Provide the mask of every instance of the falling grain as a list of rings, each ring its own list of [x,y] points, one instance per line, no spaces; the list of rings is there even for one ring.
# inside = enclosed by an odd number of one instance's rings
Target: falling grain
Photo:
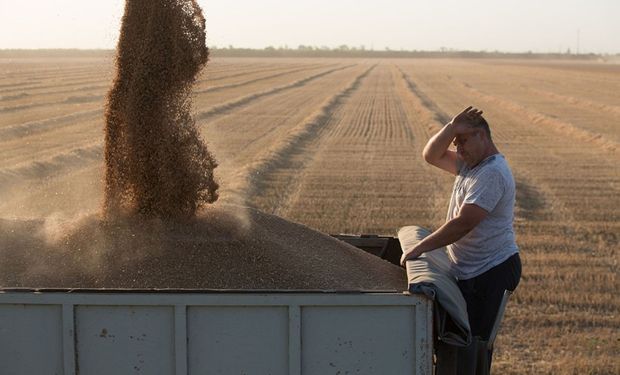
[[[133,0],[126,3],[116,59],[117,74],[108,96],[105,137],[105,186],[104,215],[109,219],[124,214],[166,218],[192,217],[200,206],[216,201],[218,185],[214,180],[213,171],[217,164],[200,137],[191,113],[191,89],[197,75],[208,61],[208,50],[205,44],[205,21],[200,8],[194,0]]]

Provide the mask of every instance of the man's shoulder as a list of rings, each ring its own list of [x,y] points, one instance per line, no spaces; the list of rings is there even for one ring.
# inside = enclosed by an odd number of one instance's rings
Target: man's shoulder
[[[514,185],[514,180],[510,168],[501,154],[496,154],[492,160],[488,160],[485,164],[467,171],[465,178],[465,185],[471,187],[483,185],[487,186],[490,185],[502,189]]]
[[[498,155],[500,155],[497,157],[495,162],[491,164],[491,166],[496,173],[500,173],[505,178],[513,179],[512,172],[512,171],[508,163],[503,155],[499,154]]]
[[[502,154],[497,154],[499,155],[494,162],[489,164],[487,171],[485,173],[487,179],[494,182],[496,185],[500,186],[504,189],[509,191],[514,190],[515,186],[514,178],[510,167]]]
[[[479,174],[482,175],[492,176],[493,175],[500,175],[504,177],[508,176],[512,176],[512,172],[511,169],[503,155],[499,154],[491,156],[494,158],[480,168]]]

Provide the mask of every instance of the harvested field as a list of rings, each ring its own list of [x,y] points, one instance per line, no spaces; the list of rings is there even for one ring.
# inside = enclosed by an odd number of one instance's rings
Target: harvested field
[[[494,371],[511,374],[620,374],[620,308],[617,247],[620,230],[620,96],[620,65],[542,61],[480,60],[243,59],[215,57],[200,76],[193,95],[197,124],[220,166],[216,170],[222,203],[248,205],[327,233],[370,233],[394,235],[400,226],[415,224],[436,228],[444,219],[453,178],[424,164],[420,153],[428,137],[455,113],[470,104],[484,109],[497,144],[512,167],[517,184],[516,234],[525,267],[521,283],[508,308],[494,362]],[[100,209],[103,196],[103,101],[113,76],[112,58],[40,58],[5,58],[0,60],[0,210],[3,229],[12,221],[40,226],[42,218],[58,220],[90,215]]]

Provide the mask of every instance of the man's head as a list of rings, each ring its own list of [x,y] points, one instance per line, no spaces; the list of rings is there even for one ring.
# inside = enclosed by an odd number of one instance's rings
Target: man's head
[[[484,131],[488,139],[492,142],[491,131],[489,125],[482,115],[473,119],[469,122],[472,128],[475,128],[480,129]]]
[[[489,126],[486,120],[481,115],[469,122],[470,131],[469,132],[457,135],[453,143],[456,147],[458,157],[466,163],[469,167],[473,167],[487,157],[497,152],[492,140]]]

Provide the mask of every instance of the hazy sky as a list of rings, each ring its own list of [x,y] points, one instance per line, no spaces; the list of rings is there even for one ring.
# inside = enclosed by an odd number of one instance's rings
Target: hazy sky
[[[574,53],[579,42],[580,52],[609,53],[620,53],[620,0],[394,0],[199,0],[207,20],[207,41],[209,46],[229,46],[257,48],[286,45],[295,49],[299,44],[334,47],[344,45],[378,49],[436,50],[442,47],[463,50],[483,50],[551,52],[565,52],[569,47]],[[114,48],[117,40],[125,0],[0,0],[0,48]]]

